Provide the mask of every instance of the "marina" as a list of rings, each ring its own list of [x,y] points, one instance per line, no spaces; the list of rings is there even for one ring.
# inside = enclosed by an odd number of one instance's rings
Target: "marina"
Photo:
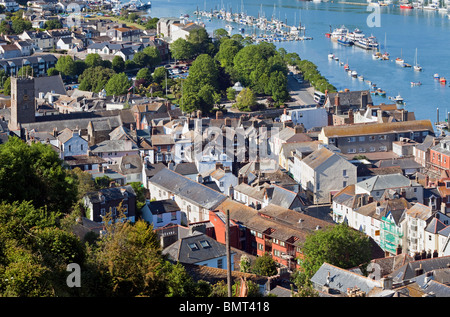
[[[256,18],[265,16],[270,21],[272,16],[289,26],[305,27],[307,37],[312,37],[314,41],[271,41],[279,48],[283,48],[290,52],[297,52],[302,59],[309,60],[315,64],[322,75],[327,78],[339,90],[364,90],[371,89],[370,83],[375,83],[385,91],[385,95],[377,94],[372,95],[373,103],[385,103],[400,94],[404,100],[403,106],[415,112],[416,118],[428,119],[435,109],[448,101],[450,97],[448,83],[434,78],[434,74],[440,73],[439,77],[448,77],[447,71],[450,67],[447,43],[450,43],[450,20],[443,10],[423,10],[419,4],[414,3],[412,9],[402,9],[397,1],[380,1],[381,23],[380,27],[368,27],[367,18],[370,13],[367,9],[367,1],[360,0],[356,6],[352,1],[344,3],[335,1],[322,2],[283,0],[277,2],[275,16],[273,2],[266,0],[245,0],[242,11],[242,0],[233,0],[226,2],[222,0],[209,1],[191,0],[186,3],[180,0],[175,0],[168,3],[164,0],[152,0],[152,12],[157,16],[178,16],[188,13],[191,17],[195,17],[194,12],[200,8],[205,12],[219,12],[223,7],[226,12],[242,12]],[[379,45],[377,50],[367,50],[355,45],[345,46],[330,38],[332,31],[345,25],[350,32],[358,29],[368,36],[375,36]],[[244,35],[264,34],[264,31],[253,25],[248,25],[237,22],[230,22],[223,19],[199,15],[198,18],[206,25],[206,29],[211,33],[216,29],[229,25],[234,28],[228,30],[230,34],[237,33]],[[358,72],[358,77],[349,76],[344,69],[350,69]],[[403,59],[402,63],[397,63],[396,58]],[[412,67],[402,67],[404,62]],[[265,30],[266,37],[272,34]],[[239,32],[240,27],[244,29],[244,33]],[[420,66],[421,70],[415,67]]]
[[[228,23],[225,28],[230,34],[236,25],[242,25],[250,28],[251,33],[246,33],[245,28],[237,27],[241,34],[245,32],[245,37],[249,37],[257,43],[262,41],[269,42],[312,40],[312,37],[306,37],[306,27],[299,22],[300,24],[288,25],[286,21],[282,21],[276,18],[275,14],[276,10],[276,6],[274,6],[274,14],[268,19],[262,11],[259,12],[257,17],[245,14],[245,12],[233,13],[232,10],[228,11],[224,9],[218,10],[212,10],[208,11],[204,10],[195,10],[194,13],[198,21],[201,17],[206,18],[209,22],[212,19],[222,20]]]

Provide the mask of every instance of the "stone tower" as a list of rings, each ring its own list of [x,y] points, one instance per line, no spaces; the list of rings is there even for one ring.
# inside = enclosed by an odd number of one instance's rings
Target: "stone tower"
[[[9,130],[20,130],[21,124],[24,123],[30,123],[35,122],[35,106],[34,77],[15,77],[11,76],[11,117],[9,125]]]

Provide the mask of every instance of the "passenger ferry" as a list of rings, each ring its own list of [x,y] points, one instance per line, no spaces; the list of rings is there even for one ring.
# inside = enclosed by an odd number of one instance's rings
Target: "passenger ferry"
[[[334,29],[330,36],[331,40],[336,41],[342,36],[346,36],[348,32],[348,29],[344,26],[340,27],[342,28],[338,28]]]
[[[369,50],[378,49],[379,45],[375,37],[373,36],[369,36],[371,37],[361,39],[353,43],[357,46],[364,49]]]

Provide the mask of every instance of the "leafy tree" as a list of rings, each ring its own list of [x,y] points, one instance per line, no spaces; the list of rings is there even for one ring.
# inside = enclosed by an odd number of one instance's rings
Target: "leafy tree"
[[[106,85],[110,79],[115,73],[112,69],[102,67],[101,65],[96,67],[89,67],[79,76],[78,80],[80,84],[79,89],[85,91],[100,92]]]
[[[143,68],[139,70],[136,76],[136,80],[144,79],[142,80],[144,80],[143,84],[146,85],[150,84],[152,82],[153,78],[151,72],[149,68]]]
[[[253,108],[257,105],[256,98],[253,92],[250,88],[245,88],[237,95],[236,100],[236,105],[239,110],[244,111],[251,111],[255,109]]]
[[[125,73],[117,73],[119,74],[114,74],[109,80],[106,85],[105,88],[107,95],[122,95],[127,93],[129,88],[132,86],[132,82]]]
[[[47,75],[50,76],[54,76],[59,74],[59,72],[56,68],[52,67],[51,69],[50,67],[47,71]]]
[[[60,56],[55,66],[56,70],[57,70],[62,74],[65,76],[72,76],[76,75],[76,66],[74,61],[72,57],[67,55]]]
[[[200,109],[201,103],[200,99],[196,93],[189,92],[185,92],[182,96],[180,100],[180,107],[183,112],[188,113],[192,113]]]
[[[252,268],[252,272],[259,275],[266,276],[272,276],[277,274],[277,267],[276,263],[273,259],[270,254],[266,253],[263,256],[257,257],[254,264]]]
[[[218,76],[219,72],[216,63],[212,57],[206,54],[200,54],[195,60],[192,64],[189,71],[189,75],[186,80],[184,85],[185,91],[194,92],[199,92],[201,88],[205,85],[209,84],[215,89],[217,89],[219,85],[218,80]]]
[[[92,67],[103,66],[103,60],[101,56],[99,54],[95,53],[91,53],[87,54],[85,59],[84,61],[86,65],[88,68]]]
[[[137,67],[141,68],[143,67],[147,67],[149,64],[150,59],[149,56],[142,51],[136,53],[133,58],[133,61]]]
[[[204,113],[208,113],[213,107],[215,103],[214,95],[216,94],[214,87],[213,87],[209,84],[205,84],[205,85],[201,87],[198,93],[198,96],[200,100],[200,108]]]
[[[96,177],[94,180],[95,185],[96,189],[101,189],[109,187],[111,182],[114,180],[112,179],[106,175],[105,175],[101,177]]]
[[[190,59],[194,57],[195,52],[194,48],[192,44],[186,40],[182,38],[179,38],[170,44],[170,52],[172,57],[177,60],[186,60]]]
[[[76,185],[74,180],[63,166],[62,161],[54,150],[50,146],[38,142],[30,145],[15,137],[11,137],[6,143],[0,146],[0,196],[4,200],[9,202],[20,201],[32,201],[34,206],[39,207],[47,206],[51,211],[67,213],[77,198]]]
[[[5,20],[2,20],[0,23],[0,33],[7,34],[12,34],[13,32],[11,26],[9,22]]]
[[[92,178],[91,174],[87,172],[82,170],[78,167],[75,168],[69,171],[71,175],[76,181],[77,186],[78,200],[82,199],[84,195],[88,192],[94,191],[96,186],[95,182]]]
[[[125,62],[121,56],[115,56],[112,61],[112,69],[117,73],[123,72],[125,69]]]
[[[28,66],[21,67],[18,72],[17,75],[20,76],[27,76],[25,75],[31,76],[33,73],[33,68],[31,66],[27,65]]]
[[[32,28],[32,24],[30,21],[22,19],[23,18],[19,18],[17,19],[13,19],[12,22],[11,26],[14,33],[16,34],[20,34],[24,32],[24,31],[31,30]]]
[[[208,34],[205,28],[197,28],[195,29],[190,31],[188,37],[187,36],[187,41],[192,44],[193,52],[194,56],[197,55],[208,53],[210,48],[209,44],[212,43],[211,39]]]
[[[228,87],[226,91],[227,99],[231,101],[234,101],[236,97],[237,94],[235,89],[232,87]]]
[[[145,26],[146,29],[156,29],[157,27],[157,23],[159,20],[160,19],[155,17],[151,19],[150,19],[146,22],[144,26]]]
[[[44,23],[44,27],[46,30],[59,29],[63,27],[62,23],[59,20],[55,19],[51,19],[53,20],[48,20]]]
[[[220,65],[225,68],[232,68],[234,65],[234,58],[236,55],[243,47],[241,43],[235,40],[231,39],[223,39],[221,42],[218,52],[215,56],[215,59],[219,61]]]
[[[130,184],[135,192],[136,194],[136,207],[139,211],[143,208],[146,203],[145,193],[145,189],[140,182],[132,182]]]
[[[3,92],[4,94],[9,96],[11,93],[11,84],[10,77],[8,77],[5,81],[3,87]]]
[[[78,237],[73,234],[55,227],[47,227],[36,232],[36,248],[42,256],[43,260],[42,263],[46,266],[58,270],[65,270],[68,264],[73,263],[84,263],[86,255],[86,251],[83,244],[81,242]]]
[[[300,263],[301,269],[297,274],[296,285],[307,285],[310,279],[321,266],[324,262],[346,269],[370,262],[371,256],[371,249],[369,239],[366,235],[349,227],[345,224],[338,224],[315,232],[307,236],[305,241],[301,248],[303,256]]]
[[[85,60],[75,60],[75,76],[80,76],[84,71],[87,67],[87,66],[84,61]]]
[[[287,78],[285,74],[280,71],[276,71],[271,73],[268,85],[271,90],[271,94],[273,99],[277,102],[283,102],[289,99],[289,94],[287,88]]]
[[[164,67],[160,67],[156,68],[153,74],[153,81],[156,83],[161,85],[161,84],[168,76],[168,70]]]
[[[111,223],[105,220],[107,234],[103,239],[99,241],[97,250],[93,256],[99,270],[106,271],[111,283],[112,294],[116,296],[160,296],[165,294],[165,285],[164,280],[160,279],[157,271],[161,264],[161,250],[157,236],[152,227],[140,219],[133,225],[128,222],[117,222]]]
[[[162,60],[161,57],[159,50],[155,47],[149,46],[145,48],[144,48],[143,52],[147,55],[148,60],[148,64],[153,68],[160,64]]]
[[[230,38],[229,37],[228,31],[222,28],[220,28],[215,30],[214,29],[213,35],[216,40],[220,42],[224,39]]]

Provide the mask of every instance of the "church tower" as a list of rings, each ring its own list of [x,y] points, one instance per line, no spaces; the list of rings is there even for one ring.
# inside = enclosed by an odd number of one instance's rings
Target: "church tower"
[[[20,130],[21,124],[24,123],[30,123],[35,122],[35,101],[34,82],[34,78],[29,76],[18,77],[10,76],[11,84],[11,115],[9,125],[9,130]]]

